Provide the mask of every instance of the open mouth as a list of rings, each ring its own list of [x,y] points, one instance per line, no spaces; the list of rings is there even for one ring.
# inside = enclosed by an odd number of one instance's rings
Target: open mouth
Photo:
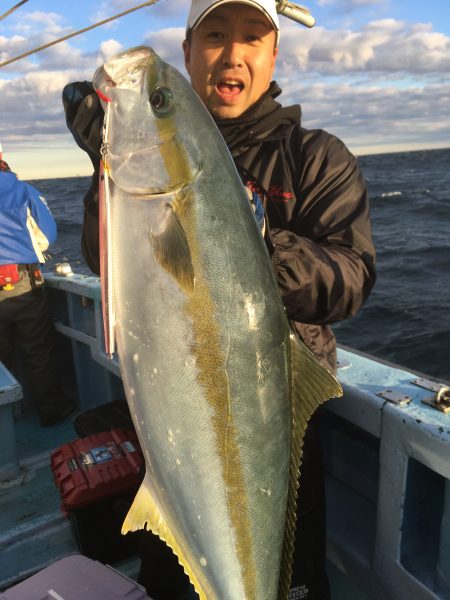
[[[241,81],[233,79],[222,79],[217,85],[217,90],[223,95],[235,97],[244,89],[244,85]]]

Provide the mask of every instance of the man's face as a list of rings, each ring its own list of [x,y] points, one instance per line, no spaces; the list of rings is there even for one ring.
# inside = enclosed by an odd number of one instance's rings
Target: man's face
[[[183,45],[186,68],[190,76],[192,86],[213,116],[219,119],[234,118],[239,116],[258,100],[269,87],[275,65],[275,61],[278,49],[275,48],[276,34],[271,24],[261,11],[245,4],[228,3],[215,9],[193,30],[190,44],[185,41]]]

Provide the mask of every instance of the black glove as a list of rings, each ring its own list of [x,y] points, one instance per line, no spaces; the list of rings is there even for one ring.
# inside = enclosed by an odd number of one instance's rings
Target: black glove
[[[79,147],[88,153],[95,169],[98,169],[100,156],[101,138],[101,131],[103,123],[104,112],[99,99],[95,91],[91,82],[79,82],[69,83],[64,87],[62,95],[63,106],[65,111],[67,125]]]
[[[94,167],[94,172],[89,190],[84,198],[84,218],[81,245],[83,255],[90,269],[95,273],[99,274],[100,270],[99,259],[99,234],[98,199],[101,133],[103,124],[104,114],[100,101],[91,83],[86,81],[67,84],[63,90],[62,99],[66,117],[66,123],[78,146],[88,154]]]

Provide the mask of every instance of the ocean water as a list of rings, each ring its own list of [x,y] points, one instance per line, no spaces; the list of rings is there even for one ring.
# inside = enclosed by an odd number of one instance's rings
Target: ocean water
[[[374,242],[377,250],[377,282],[366,304],[356,316],[334,326],[338,342],[429,375],[435,378],[450,379],[450,149],[364,156],[357,159],[368,182]],[[75,272],[90,273],[81,255],[80,242],[83,214],[83,197],[89,187],[90,177],[31,181],[45,196],[58,223],[59,237],[52,249],[52,263],[69,260]]]

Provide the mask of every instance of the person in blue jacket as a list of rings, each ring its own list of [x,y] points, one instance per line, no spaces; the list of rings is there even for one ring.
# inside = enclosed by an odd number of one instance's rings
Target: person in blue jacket
[[[20,181],[5,161],[0,160],[0,360],[10,371],[15,372],[17,356],[23,356],[23,369],[29,389],[33,398],[41,425],[45,427],[52,426],[68,416],[75,408],[75,403],[64,394],[58,382],[56,363],[56,352],[54,328],[44,287],[44,281],[40,267],[45,261],[44,253],[57,236],[57,226],[43,196],[30,184]]]

